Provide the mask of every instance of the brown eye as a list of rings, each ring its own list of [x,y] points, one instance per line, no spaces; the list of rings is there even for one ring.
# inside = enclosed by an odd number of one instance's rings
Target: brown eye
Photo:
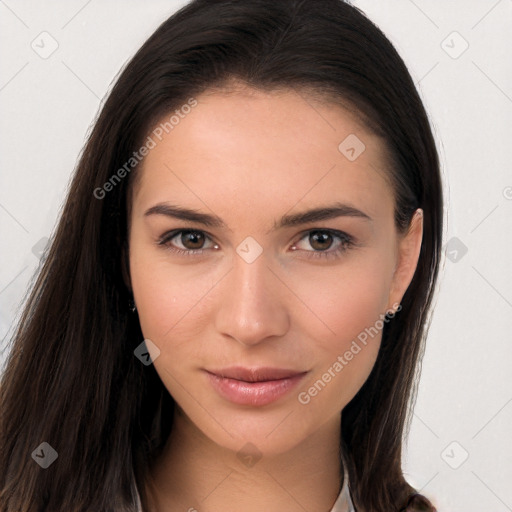
[[[199,230],[187,229],[182,229],[178,230],[174,230],[161,236],[157,243],[159,245],[179,256],[200,256],[210,249],[214,250],[218,250],[219,248],[218,244],[214,243],[209,235]]]
[[[356,246],[355,241],[351,236],[341,231],[329,229],[312,229],[305,233],[303,237],[291,248],[294,252],[307,254],[307,258],[318,259],[334,259],[339,258],[346,251]],[[305,249],[301,245],[306,245],[310,247]]]
[[[333,242],[333,238],[331,233],[324,231],[311,231],[309,235],[309,242],[312,247],[316,250],[325,250],[330,248]]]
[[[194,250],[195,249],[201,249],[203,244],[204,244],[205,238],[204,234],[198,231],[181,231],[181,242],[186,249]]]

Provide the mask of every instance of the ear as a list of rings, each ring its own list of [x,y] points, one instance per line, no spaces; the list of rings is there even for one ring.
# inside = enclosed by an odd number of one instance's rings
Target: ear
[[[397,254],[397,260],[390,290],[388,309],[396,309],[393,305],[399,304],[403,297],[412,280],[417,267],[423,236],[423,210],[418,208],[415,212],[412,218],[408,229],[406,233],[400,236],[398,243]]]

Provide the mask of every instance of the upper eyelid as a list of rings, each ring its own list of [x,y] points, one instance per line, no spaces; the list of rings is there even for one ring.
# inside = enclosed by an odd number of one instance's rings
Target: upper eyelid
[[[201,229],[191,228],[178,228],[180,229],[176,229],[163,233],[158,239],[159,242],[171,240],[181,233],[189,231],[202,233],[204,234],[213,241],[214,237],[206,231]]]

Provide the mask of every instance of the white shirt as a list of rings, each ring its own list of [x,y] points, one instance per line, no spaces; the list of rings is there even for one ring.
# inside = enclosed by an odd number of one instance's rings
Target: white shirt
[[[348,475],[345,469],[343,485],[341,490],[335,502],[333,507],[330,512],[355,512],[355,511],[348,486]]]
[[[348,483],[348,477],[347,466],[342,455],[343,466],[344,468],[344,476],[342,488],[335,502],[333,507],[330,512],[355,512],[352,500],[350,494]]]
[[[350,493],[348,485],[348,474],[346,469],[346,465],[344,465],[344,476],[342,488],[330,512],[355,512]],[[137,487],[133,479],[137,502],[137,508],[138,512],[143,512]]]

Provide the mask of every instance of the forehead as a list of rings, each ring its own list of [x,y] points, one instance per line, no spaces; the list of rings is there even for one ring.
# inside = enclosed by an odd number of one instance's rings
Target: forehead
[[[367,130],[352,114],[338,105],[322,103],[292,90],[269,93],[248,88],[229,92],[209,91],[197,97],[197,106],[181,116],[169,131],[160,130],[159,137],[152,136],[156,144],[144,158],[134,192],[134,200],[148,207],[150,203],[170,201],[204,210],[206,206],[217,211],[250,211],[260,217],[282,214],[299,203],[305,206],[341,201],[361,207],[374,216],[388,215],[393,209],[392,191],[387,180],[385,148],[381,139]],[[163,124],[172,113],[162,119]]]

